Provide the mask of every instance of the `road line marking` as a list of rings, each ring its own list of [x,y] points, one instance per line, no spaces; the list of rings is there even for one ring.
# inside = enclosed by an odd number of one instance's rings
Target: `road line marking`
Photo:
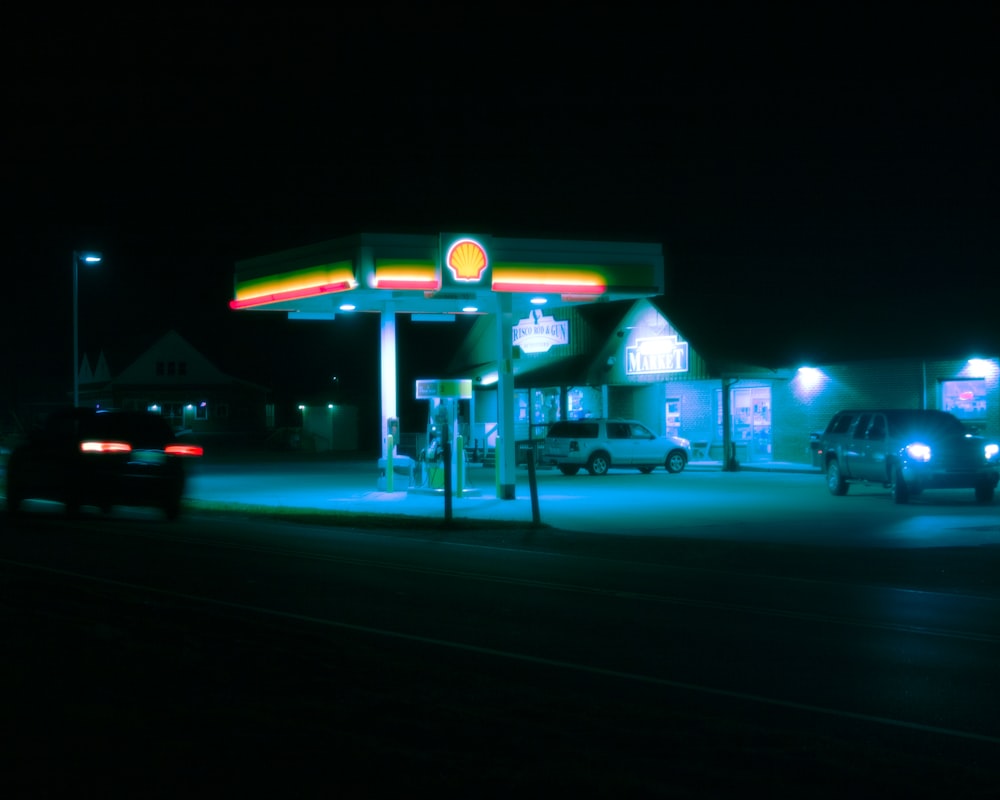
[[[44,567],[1,558],[2,562],[36,570],[158,595],[170,596],[194,602],[219,606],[266,616],[288,619],[316,625],[423,644],[527,663],[675,689],[816,714],[847,719],[1000,745],[1000,737],[897,719],[860,712],[855,712],[680,681],[556,659],[425,636],[256,606],[99,577],[62,569]]]

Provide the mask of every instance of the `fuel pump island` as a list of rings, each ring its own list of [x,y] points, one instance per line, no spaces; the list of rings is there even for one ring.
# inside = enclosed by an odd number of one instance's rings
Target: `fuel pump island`
[[[415,485],[409,491],[458,497],[479,496],[479,489],[467,486],[466,475],[465,442],[459,425],[458,400],[472,398],[472,379],[422,379],[416,381],[416,399],[429,401],[426,444],[417,457]],[[387,444],[387,458],[391,458],[391,448]]]
[[[398,438],[398,421],[390,417],[387,427],[385,457],[379,459],[379,489],[394,491],[397,477],[408,482],[401,488],[411,492],[440,495],[444,497],[445,519],[451,519],[451,496],[461,497],[479,496],[479,490],[465,486],[465,444],[459,428],[457,400],[472,398],[472,381],[468,379],[424,379],[416,381],[416,399],[429,401],[426,445],[421,451],[415,464],[412,458],[395,454]]]
[[[455,494],[461,496],[464,486],[464,443],[458,425],[457,400],[472,398],[471,380],[416,380],[416,399],[429,401],[426,446],[422,453],[423,470],[425,477],[422,488],[435,492],[449,490],[454,484]]]

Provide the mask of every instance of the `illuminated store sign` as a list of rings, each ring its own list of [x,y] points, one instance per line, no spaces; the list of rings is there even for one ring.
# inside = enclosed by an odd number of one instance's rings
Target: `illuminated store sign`
[[[487,266],[487,257],[484,248],[476,241],[469,239],[463,239],[456,242],[449,248],[445,262],[456,281],[475,283],[480,281]]]
[[[556,320],[551,316],[543,316],[541,309],[534,309],[529,318],[519,320],[517,325],[512,328],[513,345],[521,348],[523,353],[537,353],[546,352],[554,345],[564,345],[568,343],[569,337],[569,322],[564,320]]]
[[[688,342],[679,342],[677,336],[661,336],[637,339],[635,344],[625,347],[625,371],[627,375],[688,372]]]

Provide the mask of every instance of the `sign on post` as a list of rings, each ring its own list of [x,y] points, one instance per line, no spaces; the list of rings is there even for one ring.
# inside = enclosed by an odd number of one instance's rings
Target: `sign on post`
[[[546,352],[554,345],[566,345],[569,340],[569,322],[565,320],[557,320],[551,316],[546,316],[538,309],[534,309],[528,318],[522,319],[512,328],[512,345],[520,347],[523,353],[539,353]]]

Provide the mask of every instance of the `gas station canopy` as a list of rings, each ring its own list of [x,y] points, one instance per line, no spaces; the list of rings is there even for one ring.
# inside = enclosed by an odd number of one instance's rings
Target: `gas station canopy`
[[[661,245],[571,240],[512,239],[475,234],[443,233],[434,235],[362,234],[237,262],[232,310],[274,310],[299,319],[334,319],[338,313],[375,312],[381,316],[381,383],[382,431],[389,431],[397,417],[396,314],[411,314],[413,318],[449,319],[459,315],[494,315],[500,348],[496,354],[498,411],[497,484],[498,498],[513,499],[515,482],[512,349],[513,326],[537,309],[654,296],[663,292],[663,259]],[[390,456],[394,438],[383,437],[383,456]]]
[[[522,316],[541,303],[547,307],[653,296],[663,293],[663,256],[660,244],[573,240],[513,239],[477,234],[406,235],[364,233],[237,262],[232,310],[284,311],[292,318],[332,319],[338,312],[382,312],[390,303],[398,314],[471,314],[496,312],[493,296],[502,293],[510,296],[512,313]]]

